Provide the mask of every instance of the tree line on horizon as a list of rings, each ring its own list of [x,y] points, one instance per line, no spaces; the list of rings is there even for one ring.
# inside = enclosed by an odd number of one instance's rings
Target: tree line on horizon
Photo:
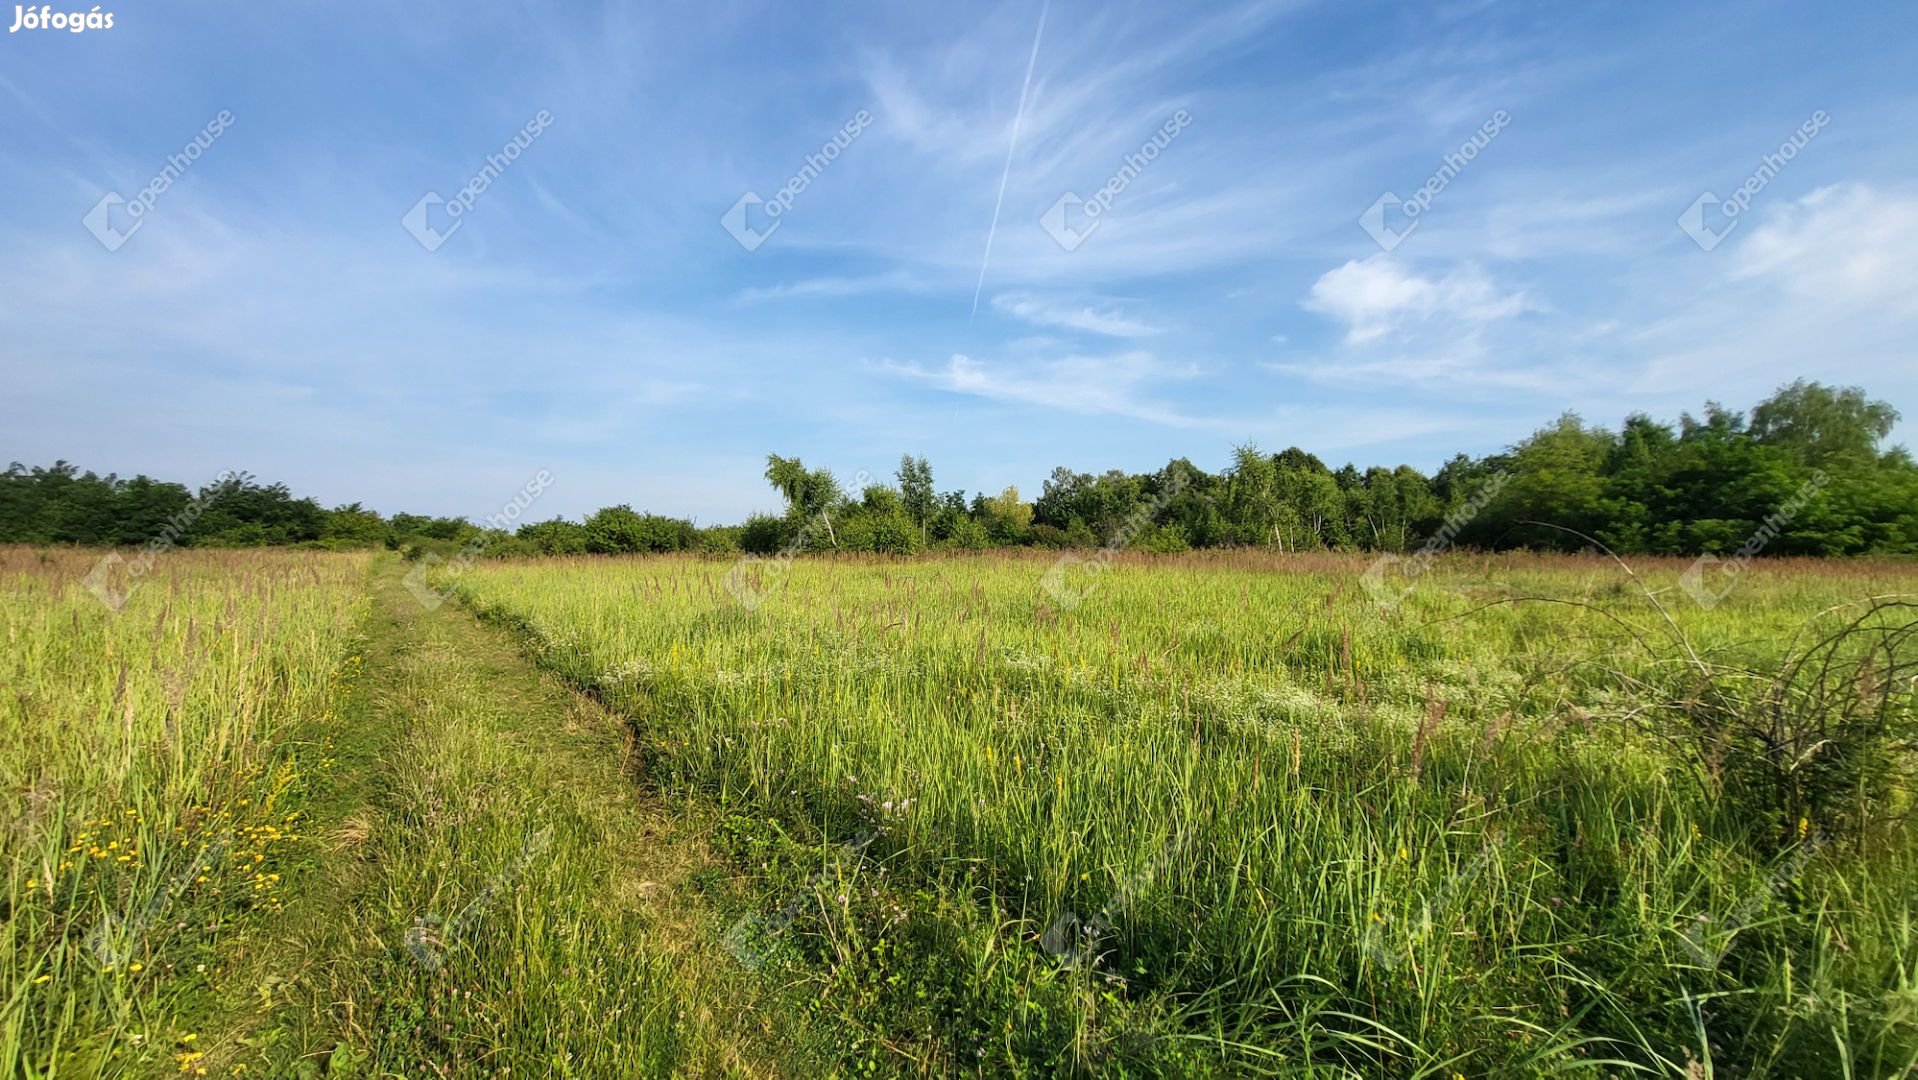
[[[0,477],[0,543],[126,546],[143,544],[175,522],[183,546],[230,547],[288,545],[334,549],[387,548],[414,553],[465,548],[489,556],[661,553],[913,552],[1019,546],[1066,548],[1120,543],[1153,553],[1224,547],[1406,552],[1442,534],[1451,545],[1481,549],[1581,550],[1599,542],[1617,553],[1686,555],[1733,550],[1766,529],[1768,555],[1918,554],[1918,467],[1905,447],[1882,448],[1900,415],[1859,388],[1836,388],[1800,379],[1744,413],[1712,403],[1672,425],[1635,413],[1617,431],[1589,424],[1571,412],[1503,452],[1476,458],[1460,453],[1429,476],[1409,466],[1335,469],[1297,446],[1272,454],[1247,443],[1214,475],[1179,457],[1152,473],[1053,471],[1034,501],[1011,485],[995,495],[936,490],[929,462],[906,454],[893,480],[848,492],[829,470],[807,468],[800,459],[769,455],[765,478],[786,504],[781,514],[754,514],[741,525],[700,527],[687,520],[611,505],[579,521],[557,518],[507,530],[482,528],[465,519],[400,513],[386,517],[355,502],[330,509],[245,474],[195,492],[179,484],[82,472],[64,461],[43,469],[14,464]]]

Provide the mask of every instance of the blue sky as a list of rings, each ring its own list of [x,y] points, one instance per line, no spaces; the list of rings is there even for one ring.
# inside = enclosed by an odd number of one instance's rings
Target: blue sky
[[[777,504],[760,475],[769,450],[854,474],[889,475],[903,450],[928,456],[940,488],[1037,490],[1052,467],[1151,469],[1178,455],[1217,470],[1237,442],[1304,447],[1335,463],[1437,465],[1454,451],[1496,451],[1569,408],[1612,426],[1633,409],[1669,419],[1710,399],[1744,408],[1797,375],[1864,386],[1918,421],[1918,10],[1908,5],[1217,4],[764,5],[699,4],[125,4],[109,30],[25,29],[0,36],[0,457],[197,481],[240,467],[328,502],[477,516],[497,510],[540,468],[555,477],[535,516],[574,515],[615,502],[718,522]],[[107,206],[114,251],[82,222],[112,193],[131,201],[197,136],[206,144],[138,219]],[[838,135],[841,143],[776,218],[747,204],[739,242],[721,221],[749,192],[768,202]],[[1816,131],[1729,216],[1721,205],[1807,124]],[[1441,174],[1417,221],[1387,204],[1379,242],[1359,222],[1388,193],[1407,200]],[[517,137],[522,144],[453,224],[446,204]],[[401,223],[431,191],[424,225],[444,238],[433,251]],[[1707,192],[1698,242],[1677,223]],[[1439,173],[1478,134],[1469,162]]]

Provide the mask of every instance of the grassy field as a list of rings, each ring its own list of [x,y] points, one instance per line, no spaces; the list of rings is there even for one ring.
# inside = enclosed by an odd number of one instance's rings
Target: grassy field
[[[1641,567],[1642,585],[1608,559],[1451,557],[1387,609],[1360,588],[1364,558],[1216,556],[1115,564],[1085,596],[1047,592],[1043,557],[760,565],[741,577],[724,564],[676,560],[489,565],[461,577],[478,610],[519,627],[543,661],[636,719],[652,783],[723,807],[722,840],[748,878],[771,881],[737,934],[856,1031],[844,1065],[1009,1071],[1120,1069],[1177,1074],[1260,1070],[1445,1076],[1593,1070],[1873,1076],[1902,1072],[1914,1059],[1913,847],[1908,829],[1883,826],[1845,846],[1752,817],[1634,717],[1650,688],[1695,653],[1716,663],[1776,669],[1800,628],[1855,614],[1861,597],[1911,590],[1910,571],[1876,564],[1767,566],[1709,610],[1673,586],[1685,563]],[[765,916],[822,861],[841,877],[768,924]],[[854,859],[845,844],[877,829]]]
[[[1448,555],[1401,593],[1366,588],[1363,557],[1230,554],[1120,560],[1061,581],[1040,555],[747,564],[686,558],[549,560],[438,568],[425,576],[460,597],[444,606],[394,559],[313,553],[175,554],[115,613],[82,587],[93,555],[1,549],[0,797],[7,813],[0,1075],[758,1075],[1894,1076],[1918,1062],[1917,875],[1907,775],[1872,765],[1855,721],[1911,731],[1909,610],[1867,599],[1918,592],[1914,569],[1891,563],[1765,562],[1709,607],[1676,586],[1685,564]],[[1776,798],[1739,722],[1750,713],[1789,783]],[[1777,718],[1823,704],[1811,736]]]
[[[0,616],[7,642],[0,664],[0,818],[9,823],[0,840],[6,878],[0,960],[6,991],[0,1021],[0,1075],[136,1075],[199,1071],[212,1025],[259,992],[247,945],[277,935],[290,871],[314,841],[299,807],[314,780],[333,766],[326,739],[354,663],[350,645],[364,607],[365,557],[259,553],[172,556],[114,612],[81,584],[98,554],[46,553],[0,548]]]

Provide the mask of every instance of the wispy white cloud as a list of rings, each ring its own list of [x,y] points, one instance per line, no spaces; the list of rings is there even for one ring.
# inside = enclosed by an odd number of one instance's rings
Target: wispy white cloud
[[[1477,267],[1467,265],[1440,276],[1420,276],[1388,256],[1380,255],[1364,260],[1353,260],[1322,275],[1313,285],[1302,306],[1347,323],[1346,341],[1354,346],[1379,341],[1409,323],[1424,324],[1439,320],[1468,331],[1521,314],[1529,306],[1524,291],[1504,291]]]
[[[1347,330],[1339,347],[1265,362],[1264,370],[1330,387],[1411,387],[1432,396],[1496,394],[1500,400],[1548,402],[1606,420],[1636,408],[1667,416],[1707,399],[1751,403],[1793,377],[1866,384],[1881,393],[1911,386],[1918,373],[1908,345],[1918,331],[1918,193],[1843,183],[1759,209],[1717,251],[1703,254],[1687,242],[1666,245],[1667,258],[1640,260],[1633,275],[1607,292],[1603,303],[1575,313],[1532,298],[1529,291],[1502,287],[1469,263],[1442,274],[1421,274],[1381,258],[1340,266],[1320,277],[1302,306],[1337,319]]]
[[[995,310],[1038,326],[1063,328],[1114,337],[1129,338],[1151,336],[1162,332],[1163,328],[1128,314],[1119,302],[1105,299],[1083,300],[1026,293],[997,294],[992,301]]]
[[[1733,282],[1771,283],[1800,301],[1834,312],[1866,311],[1906,319],[1918,314],[1918,196],[1882,191],[1864,184],[1823,186],[1797,201],[1782,206],[1770,220],[1762,220],[1747,239],[1732,249],[1734,262],[1728,278]]]
[[[1918,385],[1918,363],[1911,346],[1918,333],[1918,192],[1850,183],[1824,188],[1753,214],[1752,220],[1709,255],[1688,249],[1684,276],[1672,275],[1656,283],[1668,300],[1656,312],[1620,336],[1639,361],[1636,388],[1649,393],[1706,395],[1735,401],[1797,376],[1864,384],[1876,391]]]
[[[928,292],[933,287],[923,278],[912,272],[897,268],[862,276],[817,276],[771,286],[753,286],[739,290],[734,299],[744,303],[792,298],[843,297],[882,292]]]
[[[1358,359],[1347,357],[1267,362],[1260,365],[1267,370],[1329,385],[1418,387],[1422,391],[1441,390],[1448,392],[1494,390],[1518,391],[1552,395],[1563,402],[1590,390],[1593,379],[1569,365],[1491,365],[1483,349],[1470,348],[1447,352],[1396,353],[1389,356]]]
[[[1076,355],[1016,364],[987,364],[963,354],[953,354],[944,366],[932,367],[883,361],[878,370],[949,392],[1088,415],[1114,415],[1180,427],[1208,426],[1209,421],[1187,415],[1166,405],[1152,388],[1172,380],[1192,379],[1199,373],[1193,365],[1167,363],[1141,350],[1100,357]]]

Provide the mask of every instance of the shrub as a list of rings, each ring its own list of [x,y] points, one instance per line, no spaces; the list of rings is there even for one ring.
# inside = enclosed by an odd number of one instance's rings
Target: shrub
[[[585,525],[558,518],[549,521],[522,525],[516,535],[529,543],[541,553],[551,555],[576,555],[588,552],[588,534]]]
[[[601,509],[588,518],[584,526],[587,551],[595,553],[657,553],[685,550],[694,545],[696,530],[689,521],[650,514],[640,514],[625,504]]]
[[[695,550],[702,554],[715,555],[736,555],[743,549],[740,540],[741,528],[734,526],[715,526],[699,530],[695,546]]]
[[[1176,523],[1150,531],[1139,543],[1140,549],[1148,552],[1166,554],[1189,551],[1192,545],[1188,542],[1184,528]]]
[[[870,546],[864,549],[878,553],[912,554],[919,549],[919,533],[917,528],[901,508],[886,513],[865,515],[869,530]]]
[[[1814,833],[1822,838],[1861,837],[1875,821],[1900,812],[1898,791],[1908,784],[1918,745],[1918,602],[1874,597],[1860,612],[1786,657],[1772,672],[1723,663],[1699,656],[1671,623],[1678,655],[1641,676],[1618,675],[1639,702],[1632,714],[1652,735],[1671,743],[1709,794],[1729,810],[1727,818],[1748,830],[1752,841],[1781,850],[1797,846]]]
[[[794,533],[783,518],[764,514],[753,514],[738,530],[738,546],[747,553],[761,555],[772,555],[778,553]]]
[[[991,538],[985,527],[975,519],[968,517],[962,517],[955,520],[951,528],[948,543],[951,548],[961,550],[981,550],[990,546]]]

